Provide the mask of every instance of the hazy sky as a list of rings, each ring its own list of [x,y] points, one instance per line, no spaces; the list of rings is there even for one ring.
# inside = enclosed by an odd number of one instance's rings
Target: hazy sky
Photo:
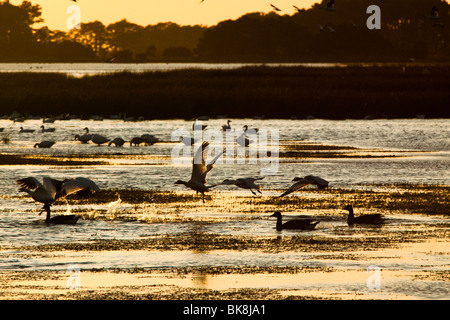
[[[34,4],[38,4],[42,7],[43,17],[47,26],[51,29],[67,30],[66,22],[70,15],[66,9],[71,5],[76,4],[80,7],[81,15],[81,22],[89,22],[97,20],[107,24],[124,19],[144,26],[161,22],[172,21],[182,25],[200,24],[205,25],[213,25],[220,21],[228,19],[235,19],[249,12],[272,12],[271,3],[284,10],[280,13],[293,14],[295,10],[292,5],[296,5],[300,8],[308,8],[319,0],[206,0],[202,3],[198,0],[79,0],[75,2],[68,0],[28,0]],[[17,5],[24,0],[9,0],[12,4]]]

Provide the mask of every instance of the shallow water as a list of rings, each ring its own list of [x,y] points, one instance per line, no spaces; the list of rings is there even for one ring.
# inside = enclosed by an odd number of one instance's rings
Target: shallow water
[[[189,180],[191,168],[189,155],[186,164],[173,164],[170,153],[181,144],[172,140],[172,132],[181,129],[192,133],[192,122],[180,120],[126,122],[121,120],[78,120],[58,121],[44,126],[56,128],[54,133],[39,133],[42,120],[36,119],[18,123],[0,119],[0,126],[10,138],[10,144],[0,144],[0,154],[67,157],[77,155],[84,162],[101,160],[105,163],[68,166],[64,165],[0,165],[0,245],[3,249],[0,254],[0,271],[27,270],[64,270],[72,263],[83,269],[102,268],[150,268],[216,266],[302,266],[361,272],[371,263],[380,265],[389,270],[415,271],[449,269],[448,253],[439,253],[438,249],[417,248],[418,244],[409,249],[368,252],[357,251],[344,253],[357,255],[357,259],[346,259],[343,252],[277,252],[226,250],[198,251],[192,250],[164,251],[150,250],[75,252],[70,251],[36,252],[31,248],[18,251],[18,247],[114,240],[136,240],[160,236],[175,236],[194,232],[221,236],[274,238],[295,236],[300,233],[289,231],[275,232],[275,221],[264,208],[252,208],[251,213],[240,206],[240,197],[251,195],[249,191],[223,185],[210,193],[214,207],[203,208],[200,204],[164,206],[151,204],[133,205],[121,202],[117,205],[114,213],[106,204],[84,205],[70,205],[70,210],[85,212],[89,218],[78,222],[75,226],[48,226],[43,223],[44,217],[37,214],[41,206],[19,191],[15,179],[33,176],[41,178],[45,175],[58,179],[82,176],[95,180],[101,189],[125,189],[164,190],[193,193],[173,183],[179,179]],[[361,153],[375,155],[380,153],[395,157],[329,158],[280,158],[276,175],[266,175],[262,182],[264,196],[274,196],[291,185],[293,177],[314,174],[329,180],[332,187],[348,189],[373,188],[370,184],[410,183],[415,184],[450,184],[450,121],[445,119],[363,120],[332,121],[324,120],[272,120],[232,119],[232,127],[240,129],[244,124],[264,130],[279,129],[280,150],[291,144],[312,143],[362,148]],[[307,215],[321,220],[317,230],[300,232],[302,236],[332,239],[367,237],[379,237],[422,230],[448,220],[439,216],[431,217],[414,214],[386,213],[388,224],[382,228],[347,228],[344,213],[331,210],[304,212],[299,207],[286,215],[286,219]],[[131,147],[127,144],[121,148],[83,144],[73,140],[74,135],[83,133],[84,128],[111,138],[120,137],[126,140],[149,132],[162,141],[152,146]],[[229,178],[260,176],[267,164],[258,159],[253,163],[246,157],[242,164],[230,163],[218,163],[207,177],[210,184]],[[410,282],[397,281],[393,275],[392,282],[386,281],[390,294],[403,294],[428,298],[445,296],[450,291],[446,283],[432,291],[427,282],[413,287]],[[320,285],[316,282],[303,283],[300,275],[277,275],[271,280],[284,290],[314,290]],[[352,281],[343,280],[345,285],[329,282],[322,290],[347,292],[353,290]],[[212,275],[203,287],[211,289],[218,289],[232,277],[219,282]],[[57,141],[51,149],[32,148],[34,144],[44,139]],[[219,130],[226,120],[205,120],[209,128]],[[123,221],[115,218],[116,214],[132,214],[140,218],[136,221]],[[63,213],[69,210],[69,204],[61,203],[53,207],[54,213]],[[261,281],[257,274],[247,279],[246,286],[257,286]],[[37,130],[32,134],[18,133],[20,126]],[[318,196],[304,191],[302,197]],[[212,142],[211,147],[220,145],[217,140]],[[365,285],[358,282],[357,288]]]

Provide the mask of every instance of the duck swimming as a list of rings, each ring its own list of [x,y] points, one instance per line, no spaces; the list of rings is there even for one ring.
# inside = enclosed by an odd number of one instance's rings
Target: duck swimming
[[[354,216],[353,208],[352,205],[348,205],[343,208],[343,210],[348,210],[349,212],[347,223],[350,227],[351,226],[355,224],[362,224],[379,225],[383,223],[384,219],[382,215],[380,214],[373,214],[361,215],[357,217]]]
[[[282,223],[282,216],[280,212],[276,211],[275,213],[270,216],[271,217],[275,217],[277,218],[276,229],[277,231],[281,231],[285,229],[292,230],[314,230],[316,226],[320,221],[316,221],[312,219],[296,219],[288,221],[289,222]]]

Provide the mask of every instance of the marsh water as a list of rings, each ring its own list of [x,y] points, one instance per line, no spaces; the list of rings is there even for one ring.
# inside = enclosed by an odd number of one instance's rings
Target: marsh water
[[[15,123],[9,120],[0,120],[1,134],[9,136],[9,143],[0,145],[0,154],[39,156],[41,160],[49,156],[78,158],[84,161],[102,161],[87,165],[28,165],[6,164],[0,166],[0,245],[3,249],[0,270],[65,270],[68,264],[76,264],[83,268],[148,268],[205,266],[295,266],[332,267],[359,270],[367,268],[368,262],[337,258],[331,261],[320,254],[301,252],[224,251],[220,250],[198,252],[189,250],[173,251],[148,250],[142,251],[56,252],[51,255],[33,256],[31,247],[48,244],[83,243],[92,241],[145,239],[157,236],[174,236],[196,232],[224,236],[280,237],[274,227],[275,222],[264,208],[253,208],[251,215],[239,205],[239,197],[252,196],[250,192],[230,186],[219,186],[210,193],[211,199],[205,207],[200,199],[195,206],[155,206],[150,203],[140,206],[118,201],[112,204],[72,205],[68,202],[55,205],[53,210],[59,213],[81,210],[91,218],[80,220],[75,226],[48,226],[43,223],[43,217],[37,215],[42,206],[18,191],[17,179],[32,176],[40,179],[45,175],[58,179],[82,176],[92,179],[103,189],[142,189],[194,193],[173,182],[179,179],[189,180],[191,173],[190,154],[186,163],[175,163],[171,157],[173,150],[182,144],[173,140],[176,129],[192,133],[192,121],[177,120],[129,121],[105,119],[101,121],[72,119],[43,124],[48,128],[55,128],[54,132],[40,132],[42,118]],[[285,146],[308,144],[354,147],[353,155],[361,153],[361,157],[333,157],[279,158],[276,172],[261,180],[263,197],[279,195],[282,190],[291,186],[293,177],[313,174],[327,179],[332,187],[353,189],[376,188],[383,184],[404,183],[450,185],[450,123],[448,119],[350,120],[341,121],[319,120],[230,119],[232,128],[240,129],[244,125],[264,131],[277,130],[278,138],[270,147],[283,151]],[[363,237],[378,230],[356,229],[349,231],[343,210],[317,210],[313,212],[290,208],[289,218],[299,215],[326,216],[317,231],[302,231],[302,236],[334,238]],[[371,261],[391,270],[414,270],[418,268],[445,269],[449,267],[448,254],[417,256],[417,252],[405,249],[401,261],[388,259],[380,261],[373,257]],[[208,183],[215,184],[229,178],[262,176],[267,163],[258,158],[252,163],[245,157],[242,163],[218,163],[208,176]],[[436,212],[436,216],[404,213],[386,214],[389,222],[382,232],[409,231],[448,221]],[[128,142],[122,147],[103,145],[83,144],[73,139],[75,134],[84,134],[86,126],[92,132],[111,138],[121,137],[127,141],[136,136],[152,133],[160,142],[150,146],[131,146]],[[227,119],[211,119],[203,122],[208,129],[220,131]],[[432,291],[427,297],[448,297],[450,287],[447,281],[439,289],[444,293]],[[132,221],[115,220],[115,215],[134,211],[139,218]],[[33,148],[34,144],[43,140],[51,140],[57,142],[49,149]],[[413,287],[399,292],[420,296],[415,290],[423,290]],[[35,129],[35,133],[19,133],[20,127]],[[283,230],[282,237],[296,236],[296,232]],[[315,197],[306,190],[297,197]],[[196,145],[187,148],[193,153]]]

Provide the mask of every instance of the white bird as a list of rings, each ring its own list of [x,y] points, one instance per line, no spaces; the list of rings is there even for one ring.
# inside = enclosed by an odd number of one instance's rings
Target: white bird
[[[91,140],[95,145],[96,143],[99,147],[102,144],[106,143],[110,141],[111,140],[101,135],[97,134],[93,134]]]
[[[38,147],[39,148],[48,148],[52,147],[55,143],[56,142],[52,141],[45,140],[39,143],[36,143],[34,146],[34,148]]]
[[[326,26],[327,30],[331,32],[335,32],[335,29],[330,26]]]
[[[20,129],[19,133],[32,133],[36,130],[32,129],[25,129],[22,127],[20,127]]]
[[[255,141],[251,140],[245,136],[245,132],[237,138],[237,142],[240,146],[245,147],[249,146],[249,145]]]
[[[193,125],[193,130],[202,130],[206,129],[207,125],[199,124],[197,124],[197,119],[195,119]]]
[[[278,197],[282,197],[298,190],[306,186],[311,184],[315,185],[320,189],[327,188],[329,184],[329,182],[319,177],[311,175],[309,175],[302,178],[296,177],[291,181],[296,181],[296,183],[294,184],[287,190],[282,194]]]
[[[209,191],[209,189],[217,185],[206,186],[207,181],[206,178],[207,173],[212,170],[213,167],[218,158],[223,155],[223,151],[218,154],[207,166],[206,164],[206,160],[209,143],[210,142],[204,141],[198,149],[195,154],[193,158],[193,165],[191,179],[187,182],[180,180],[176,181],[175,184],[182,184],[189,188],[202,194],[203,203],[205,202],[204,193]]]
[[[46,128],[42,125],[39,127],[41,128],[41,132],[53,132],[57,129],[53,128]]]
[[[282,10],[272,4],[269,5],[276,11],[282,11]]]
[[[192,146],[197,141],[194,138],[190,137],[180,137],[180,141],[187,146]]]
[[[55,121],[55,119],[53,118],[46,118],[48,119],[44,118],[43,118],[42,122],[45,123],[54,123]]]
[[[79,197],[86,197],[91,196],[93,192],[97,192],[101,189],[92,180],[81,177],[73,179],[66,179],[62,181],[56,180],[45,176],[42,183],[33,177],[26,178],[17,180],[17,183],[22,187],[18,190],[28,193],[36,201],[44,204],[43,210],[38,214],[41,214],[44,210],[47,212],[46,223],[61,224],[75,224],[80,217],[76,215],[67,215],[51,217],[50,208],[53,203],[57,200],[65,197],[70,194],[76,193]]]
[[[230,130],[231,130],[230,122],[233,122],[230,120],[228,120],[226,125],[223,125],[222,128],[223,131]]]
[[[252,190],[255,190],[261,194],[261,188],[262,186],[255,183],[255,181],[261,180],[265,178],[263,177],[261,178],[240,178],[235,180],[231,179],[226,179],[219,185],[235,185],[240,188],[247,189],[248,189],[255,195],[257,194]]]
[[[125,142],[122,138],[118,137],[114,139],[109,142],[108,146],[111,146],[111,144],[115,144],[116,147],[122,147]]]
[[[243,128],[244,132],[247,132],[248,131],[257,133],[259,130],[258,128],[250,128],[249,130],[248,125],[244,125]]]

